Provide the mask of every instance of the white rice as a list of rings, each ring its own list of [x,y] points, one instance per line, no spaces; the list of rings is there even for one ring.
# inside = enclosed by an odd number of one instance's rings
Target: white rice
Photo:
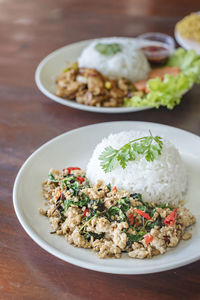
[[[111,38],[98,39],[93,42],[87,47],[83,51],[78,60],[79,67],[94,68],[100,72],[111,79],[117,79],[124,78],[128,79],[133,82],[147,78],[150,70],[150,67],[147,60],[142,51],[138,49],[142,45],[140,40],[127,38],[119,38],[115,37]],[[109,44],[113,43],[117,43],[121,45],[122,51],[115,54],[111,56],[107,56],[103,55],[96,50],[95,47],[97,43]]]
[[[96,184],[99,179],[104,180],[105,184],[111,183],[112,186],[116,186],[118,189],[126,190],[132,193],[141,193],[143,197],[144,201],[150,202],[179,204],[177,203],[183,199],[183,193],[186,191],[187,181],[186,171],[178,151],[173,144],[163,137],[163,146],[161,155],[152,162],[147,162],[144,156],[140,155],[137,160],[128,162],[127,167],[124,169],[119,165],[109,173],[104,173],[100,165],[99,156],[107,146],[111,146],[116,149],[118,149],[131,140],[141,137],[149,135],[148,132],[143,132],[129,131],[127,132],[121,132],[117,134],[112,134],[102,140],[96,147],[88,164],[86,174],[92,184]]]

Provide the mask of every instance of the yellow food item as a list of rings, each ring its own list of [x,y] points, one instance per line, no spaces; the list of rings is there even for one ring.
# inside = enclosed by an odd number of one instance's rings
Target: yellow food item
[[[176,24],[176,29],[182,37],[189,39],[194,40],[197,42],[200,42],[200,14],[192,13],[191,14],[185,17],[180,21]]]
[[[112,85],[111,86],[111,82],[107,81],[105,83],[105,87],[106,89],[110,89]]]

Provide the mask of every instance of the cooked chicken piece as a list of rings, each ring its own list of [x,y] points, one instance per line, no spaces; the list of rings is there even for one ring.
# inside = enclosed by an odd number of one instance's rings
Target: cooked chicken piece
[[[103,102],[105,99],[106,98],[102,95],[95,96],[90,92],[87,90],[80,90],[76,95],[76,100],[78,103],[87,105],[92,106],[102,106]]]
[[[121,89],[113,87],[110,91],[111,97],[114,98],[120,98],[124,97],[125,94],[124,91],[121,90]]]
[[[78,73],[78,70],[76,69],[72,69],[64,73],[64,78],[65,76],[66,81],[71,82],[71,81],[75,81],[77,73]]]
[[[86,77],[80,75],[79,74],[76,78],[77,81],[83,83],[87,84],[88,80]]]
[[[103,106],[103,105],[105,98],[103,95],[99,95],[97,96],[93,96],[92,100],[91,101],[88,105],[95,106]]]
[[[59,96],[61,91],[62,91],[63,95],[61,96],[66,97],[67,97],[71,95],[76,93],[81,86],[83,86],[83,84],[79,82],[75,81],[71,81],[71,82],[66,84],[66,87],[62,89],[63,90],[57,89],[56,95],[57,94]],[[59,88],[59,83],[58,86]]]
[[[92,94],[90,92],[89,93],[87,89],[79,91],[78,91],[76,95],[76,101],[81,104],[86,104],[87,106],[87,103],[90,103],[92,99]]]
[[[112,98],[106,101],[104,101],[104,107],[117,107],[121,105],[118,105],[118,99]]]
[[[57,78],[56,83],[60,84],[60,81],[64,81],[65,83],[73,81],[77,80],[76,79],[76,78],[78,71],[77,69],[69,69],[69,70],[65,72],[63,71],[59,77]]]
[[[90,76],[92,77],[88,77],[88,88],[89,92],[93,93],[95,95],[99,95],[102,91],[104,87],[104,84],[102,78],[99,76]]]
[[[129,81],[125,79],[122,79],[118,80],[118,86],[119,88],[127,93],[129,89],[130,85],[130,81]]]
[[[98,76],[102,77],[101,73],[96,70],[97,69],[83,68],[79,68],[79,72],[81,76],[83,76],[87,78],[87,77]]]

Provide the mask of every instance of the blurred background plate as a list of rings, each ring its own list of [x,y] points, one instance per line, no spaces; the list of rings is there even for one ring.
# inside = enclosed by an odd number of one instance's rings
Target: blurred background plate
[[[187,50],[194,49],[199,55],[200,53],[200,43],[187,39],[183,38],[178,32],[179,31],[175,31],[175,38],[178,44],[182,47]]]
[[[42,93],[52,100],[57,102],[63,105],[71,107],[82,110],[94,112],[105,113],[124,113],[140,111],[144,110],[151,109],[150,107],[107,107],[103,107],[89,106],[82,104],[80,104],[75,101],[64,99],[55,95],[56,88],[56,84],[55,82],[57,77],[66,66],[68,62],[76,62],[82,51],[82,50],[90,44],[93,40],[85,40],[65,46],[53,52],[43,59],[37,68],[35,75],[35,78],[37,86]],[[150,45],[161,45],[161,43],[159,42],[144,40],[143,42],[143,46]],[[128,39],[134,39],[132,38],[125,38]]]

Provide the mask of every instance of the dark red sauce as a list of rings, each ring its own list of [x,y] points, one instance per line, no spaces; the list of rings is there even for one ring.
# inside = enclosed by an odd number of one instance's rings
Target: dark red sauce
[[[170,54],[168,49],[164,47],[160,46],[145,46],[147,47],[142,47],[141,49],[147,58],[150,63],[157,64],[162,64],[166,63],[167,59],[168,59],[169,55]]]

